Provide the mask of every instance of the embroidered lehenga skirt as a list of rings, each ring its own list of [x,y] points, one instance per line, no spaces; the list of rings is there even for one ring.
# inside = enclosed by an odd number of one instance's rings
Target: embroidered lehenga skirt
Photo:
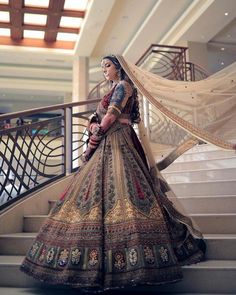
[[[199,249],[196,241],[189,233],[185,225],[175,221],[166,211],[162,205],[157,191],[148,170],[135,134],[131,126],[121,124],[117,122],[107,133],[89,162],[80,169],[74,176],[73,180],[66,193],[63,200],[58,202],[50,215],[43,224],[21,267],[23,271],[44,282],[69,285],[79,287],[91,287],[105,289],[134,285],[159,284],[177,281],[182,278],[181,265],[200,261],[203,257],[203,252]]]

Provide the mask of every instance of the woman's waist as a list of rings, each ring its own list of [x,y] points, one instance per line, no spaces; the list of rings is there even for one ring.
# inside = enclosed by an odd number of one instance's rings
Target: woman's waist
[[[120,123],[126,125],[131,125],[131,120],[128,118],[120,117],[116,120]]]
[[[112,124],[112,126],[108,129],[107,134],[107,135],[120,130],[126,129],[130,129],[132,125],[131,126],[131,121],[127,119],[119,118]]]

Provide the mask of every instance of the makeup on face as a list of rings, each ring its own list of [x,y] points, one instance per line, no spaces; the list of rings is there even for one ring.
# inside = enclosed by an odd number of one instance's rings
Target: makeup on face
[[[105,59],[103,60],[102,60],[101,64],[102,70],[104,75],[107,80],[112,80],[110,81],[118,80],[117,71],[117,70],[114,64],[109,59]]]

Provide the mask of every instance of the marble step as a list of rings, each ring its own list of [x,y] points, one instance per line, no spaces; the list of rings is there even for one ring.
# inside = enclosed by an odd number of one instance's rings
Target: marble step
[[[236,234],[231,234],[226,235],[222,234],[204,234],[204,239],[207,245],[206,255],[206,259],[211,260],[235,260],[236,262]]]
[[[28,233],[22,232],[18,233],[0,234],[0,255],[25,255],[32,244],[37,234],[38,233]]]
[[[203,196],[185,197],[171,198],[171,200],[174,204],[180,202],[188,214],[198,214],[202,213],[206,214],[229,213],[235,213],[236,211],[236,195],[220,195],[216,196],[212,195],[210,196]]]
[[[214,169],[234,168],[236,167],[236,156],[231,158],[213,159],[206,160],[192,161],[188,161],[180,162],[176,161],[174,162],[164,170],[161,172],[182,170],[187,170]]]
[[[216,169],[195,170],[175,171],[165,171],[161,173],[169,184],[174,183],[188,182],[207,181],[211,181],[209,180],[215,181],[230,180],[234,180],[236,177],[236,167],[232,168]]]
[[[221,151],[232,152],[228,150],[224,150],[214,145],[208,144],[202,144],[200,145],[196,145],[190,149],[185,152],[184,154],[191,154],[203,152],[209,153],[207,152]],[[161,152],[167,152],[169,153],[174,149],[170,147],[165,145],[161,145],[156,143],[154,143],[151,141],[150,140],[151,147],[153,151],[158,150]]]
[[[199,181],[188,183],[183,182],[175,183],[170,183],[170,186],[178,197],[203,196],[207,195],[212,196],[227,195],[234,195],[236,191],[236,180],[234,179],[235,180],[214,181]]]
[[[210,144],[199,144],[201,145],[196,145],[186,152],[187,154],[190,153],[205,152],[209,152],[222,150],[228,152],[233,152],[229,150],[225,150],[217,146]],[[232,140],[232,142],[236,142],[236,140]]]
[[[190,214],[190,216],[196,223],[203,234],[236,234],[236,213],[226,213],[224,214]]]
[[[236,213],[227,213],[223,214],[190,214],[190,217],[192,217],[198,225],[200,229],[203,233],[214,234],[236,234]],[[47,216],[48,215],[28,215],[24,217],[24,221],[23,230],[25,232],[38,232],[40,228],[40,227]]]
[[[228,260],[232,259],[236,260],[236,235],[229,234],[225,235],[221,234],[205,234],[204,238],[207,244],[207,251],[206,255],[207,259]],[[38,233],[14,233],[8,234],[0,235],[0,255],[25,255],[32,244],[37,234]]]
[[[175,160],[175,162],[191,161],[195,161],[216,159],[220,159],[235,158],[236,156],[235,152],[234,151],[224,150],[215,150],[201,151],[202,150],[194,152],[193,151],[189,153],[185,153]]]
[[[212,293],[216,294],[223,293],[233,293],[236,289],[236,260],[231,260],[227,261],[223,260],[210,260],[203,262],[183,267],[184,279],[180,282],[173,284],[164,285],[160,286],[150,287],[149,291],[160,293],[161,292],[178,293],[182,292],[184,293],[188,292],[199,293]],[[21,288],[42,286],[42,284],[22,273],[19,268],[24,256],[0,256],[0,286],[3,287],[22,287]],[[137,291],[145,292],[147,291],[147,287],[138,287]],[[125,289],[121,291],[123,295],[123,291],[129,291]]]
[[[236,286],[236,260],[229,261],[219,260],[209,260],[197,264],[183,267],[184,279],[180,282],[170,285],[163,285],[155,288],[160,292],[168,292],[174,294],[177,292],[186,292],[205,293],[210,292],[214,294],[225,293],[235,294]]]

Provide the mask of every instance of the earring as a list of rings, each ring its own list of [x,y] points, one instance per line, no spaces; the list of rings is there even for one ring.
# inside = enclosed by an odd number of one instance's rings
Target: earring
[[[121,70],[120,68],[117,72],[118,79],[121,80]]]

